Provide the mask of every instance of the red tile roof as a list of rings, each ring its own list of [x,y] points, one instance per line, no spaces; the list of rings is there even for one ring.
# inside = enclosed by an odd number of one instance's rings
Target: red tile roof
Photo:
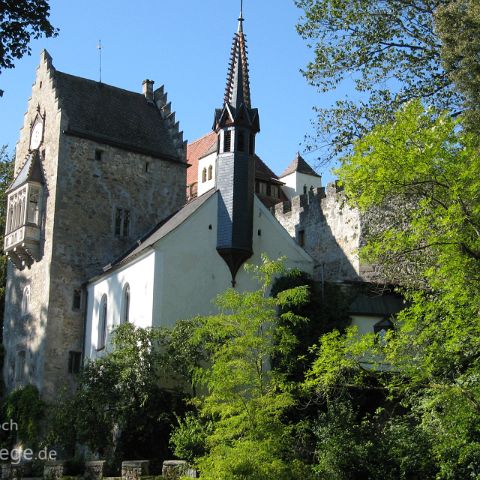
[[[216,150],[217,134],[213,131],[187,145],[187,162],[190,166],[187,170],[187,201],[197,194],[198,170],[199,160],[209,154]],[[269,207],[276,203],[288,200],[281,187],[284,183],[280,181],[273,171],[255,154],[255,179],[267,182],[273,185],[278,185],[280,198],[276,199],[257,194],[264,204]]]
[[[213,131],[187,145],[187,162],[190,166],[187,170],[187,186],[190,186],[198,181],[198,167],[199,159],[204,156],[207,151],[216,143],[217,139],[217,134]]]

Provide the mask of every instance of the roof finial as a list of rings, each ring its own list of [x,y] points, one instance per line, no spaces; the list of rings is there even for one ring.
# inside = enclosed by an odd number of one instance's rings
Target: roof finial
[[[240,6],[240,14],[238,20],[238,33],[243,32],[243,20],[244,22],[243,13],[243,0],[240,0],[241,5]]]

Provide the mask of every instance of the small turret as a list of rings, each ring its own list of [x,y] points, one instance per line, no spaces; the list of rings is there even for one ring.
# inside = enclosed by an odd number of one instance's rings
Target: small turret
[[[228,73],[223,108],[216,110],[213,129],[217,134],[217,166],[216,187],[219,192],[217,243],[217,250],[229,267],[232,278],[232,286],[235,286],[235,277],[242,264],[252,255],[253,211],[255,175],[255,136],[260,130],[258,110],[251,107],[251,103],[246,41],[243,29],[243,15],[241,11],[237,32],[234,36]]]

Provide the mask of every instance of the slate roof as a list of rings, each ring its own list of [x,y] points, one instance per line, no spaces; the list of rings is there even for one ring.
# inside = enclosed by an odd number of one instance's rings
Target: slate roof
[[[146,249],[152,246],[158,241],[174,230],[186,220],[206,202],[210,198],[216,193],[216,189],[212,189],[188,203],[174,214],[158,224],[148,233],[141,239],[127,252],[103,269],[106,272],[117,266],[124,264],[140,254]]]
[[[298,152],[295,158],[286,169],[279,177],[280,178],[284,177],[295,172],[301,173],[318,177],[322,177],[315,172]]]
[[[364,294],[359,294],[355,299],[350,306],[349,311],[352,314],[359,314],[386,317],[397,313],[405,307],[403,299],[398,295],[391,294],[371,296]]]
[[[32,181],[40,183],[44,182],[43,181],[43,177],[39,155],[37,150],[28,155],[25,162],[21,168],[18,174],[10,186],[7,191],[11,191],[21,186],[28,181]]]
[[[255,178],[259,180],[264,180],[268,181],[273,184],[280,185],[278,186],[284,185],[284,182],[281,182],[275,174],[261,159],[258,155],[255,155]]]
[[[165,122],[159,110],[155,104],[148,102],[143,94],[133,92],[91,80],[56,71],[55,76],[56,89],[62,108],[67,114],[69,120],[67,133],[108,142],[112,142],[120,147],[129,147],[147,155],[180,160]]]

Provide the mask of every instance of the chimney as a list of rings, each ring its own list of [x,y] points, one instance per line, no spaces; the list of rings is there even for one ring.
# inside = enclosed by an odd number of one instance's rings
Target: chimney
[[[147,79],[142,82],[142,92],[148,102],[154,102],[153,88],[154,82],[155,81]]]

